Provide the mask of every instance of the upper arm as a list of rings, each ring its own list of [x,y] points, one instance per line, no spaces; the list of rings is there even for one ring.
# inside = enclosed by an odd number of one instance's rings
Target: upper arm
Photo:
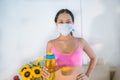
[[[50,41],[52,40],[48,41],[46,48],[46,53],[51,52],[52,45],[52,41]]]
[[[96,58],[96,56],[94,52],[87,42],[87,41],[82,38],[81,40],[82,42],[84,52],[88,55],[90,59],[92,59]]]

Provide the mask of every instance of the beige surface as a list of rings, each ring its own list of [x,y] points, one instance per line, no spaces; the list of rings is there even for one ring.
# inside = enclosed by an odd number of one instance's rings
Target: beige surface
[[[90,80],[110,80],[109,77],[110,73],[109,72],[109,66],[103,65],[96,65],[96,66],[90,78]],[[88,70],[87,69],[87,66],[84,66],[84,71]]]
[[[115,71],[115,75],[113,79],[114,80],[120,80],[120,67],[118,67],[115,69],[116,73]]]

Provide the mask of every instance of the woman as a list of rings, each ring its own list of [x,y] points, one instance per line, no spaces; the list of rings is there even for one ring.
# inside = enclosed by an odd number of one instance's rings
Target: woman
[[[74,17],[72,13],[72,12],[67,9],[61,9],[56,15],[55,20],[55,24],[56,22],[57,29],[60,34],[58,38],[48,41],[46,49],[46,52],[53,52],[55,54],[56,58],[57,66],[57,70],[55,71],[56,79],[57,80],[89,80],[89,78],[95,66],[96,62],[96,57],[94,53],[86,41],[82,38],[78,38],[73,36],[72,33],[74,22]],[[82,51],[86,51],[85,52],[88,56],[90,58],[90,62],[87,72],[85,73],[82,72]],[[47,68],[44,67],[43,72],[43,77],[47,78],[48,76],[49,78],[49,71],[48,73]]]

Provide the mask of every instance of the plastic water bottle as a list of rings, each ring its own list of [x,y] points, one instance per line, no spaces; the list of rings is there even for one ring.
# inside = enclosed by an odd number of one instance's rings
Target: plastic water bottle
[[[48,79],[49,80],[55,80],[55,71],[56,65],[56,61],[54,53],[48,52],[46,55],[45,65],[48,69],[49,73],[50,71],[50,75]]]

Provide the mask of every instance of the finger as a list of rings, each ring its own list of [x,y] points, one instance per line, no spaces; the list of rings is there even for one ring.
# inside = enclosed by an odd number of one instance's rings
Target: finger
[[[82,72],[81,74],[77,75],[77,77],[83,74]]]
[[[85,74],[81,74],[80,76],[81,78],[85,77]]]
[[[77,78],[81,78],[85,76],[85,74],[81,73],[83,74],[79,74],[77,77]]]
[[[79,80],[84,80],[82,78],[78,78],[80,79],[76,79]]]
[[[47,71],[45,70],[41,73],[44,74],[49,75],[51,74]]]
[[[48,70],[48,68],[44,67],[43,66],[43,70]]]
[[[42,76],[46,78],[50,76],[50,73],[49,73],[47,68],[44,67],[42,71]]]
[[[83,76],[81,80],[88,80],[84,77]]]
[[[47,73],[43,73],[42,76],[45,78],[49,78],[50,75],[46,74]]]
[[[86,75],[82,77],[82,80],[89,80],[87,76]]]
[[[48,71],[44,70],[43,70],[42,74],[46,75],[50,75],[50,73]]]
[[[48,74],[49,74],[48,68],[44,67],[43,69],[43,73],[44,72]]]

